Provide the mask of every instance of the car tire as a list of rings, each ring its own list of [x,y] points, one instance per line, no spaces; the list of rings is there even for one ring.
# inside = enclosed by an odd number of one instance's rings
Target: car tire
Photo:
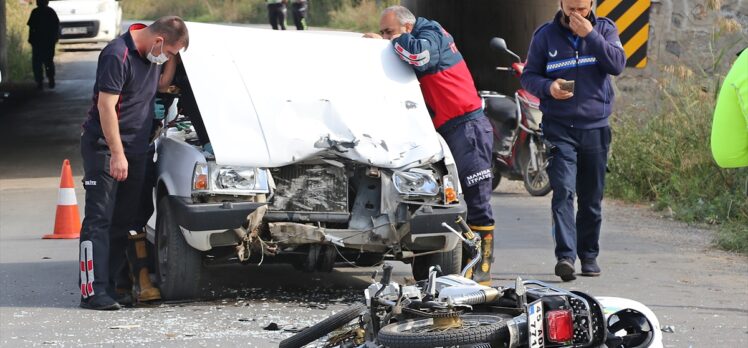
[[[334,314],[322,321],[280,342],[279,348],[299,348],[314,341],[339,328],[347,324],[358,317],[368,309],[364,304],[359,303],[353,305]]]
[[[462,258],[462,243],[458,243],[453,250],[444,252],[416,257],[411,264],[413,276],[417,280],[423,280],[428,278],[429,273],[429,269],[431,266],[440,265],[443,275],[454,274],[458,274],[461,272]]]
[[[168,196],[163,196],[158,203],[158,209],[155,247],[156,251],[156,272],[162,297],[165,300],[179,300],[200,298],[202,289],[202,280],[204,273],[201,252],[188,245],[179,226],[175,221],[169,202]]]

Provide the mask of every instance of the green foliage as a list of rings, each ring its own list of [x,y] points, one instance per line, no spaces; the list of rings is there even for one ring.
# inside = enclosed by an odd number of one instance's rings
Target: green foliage
[[[121,2],[124,12],[124,17],[131,19],[155,19],[165,15],[178,15],[189,21],[228,23],[247,23],[264,24],[268,23],[266,4],[265,0],[182,0],[162,1],[140,0],[128,0]],[[310,0],[307,17],[307,23],[312,26],[327,27],[357,31],[374,31],[378,30],[379,13],[383,7],[400,3],[396,0]],[[291,22],[290,8],[288,22]]]
[[[19,81],[32,80],[31,59],[31,46],[27,43],[28,35],[28,27],[26,24],[33,6],[14,0],[5,1],[6,11],[8,46],[7,52],[8,56],[8,64],[7,81]],[[3,76],[4,82],[7,76]]]
[[[379,32],[379,23],[380,13],[383,8],[387,6],[399,3],[399,1],[381,1],[381,5],[377,7],[377,2],[373,0],[363,0],[359,1],[343,0],[340,8],[329,13],[330,21],[328,25],[334,28],[345,29],[360,32]]]
[[[748,168],[736,169],[721,169],[714,163],[710,148],[711,123],[716,101],[717,90],[732,61],[726,53],[734,51],[734,46],[746,46],[745,37],[739,32],[729,35],[715,31],[708,58],[701,61],[702,67],[691,68],[684,65],[673,65],[661,67],[662,73],[647,97],[653,101],[619,106],[619,113],[613,117],[614,140],[607,189],[612,196],[634,201],[652,201],[658,209],[672,208],[676,218],[687,222],[706,223],[721,226],[715,243],[724,249],[748,253]]]
[[[167,15],[177,15],[189,21],[235,23],[246,22],[251,19],[257,19],[265,10],[265,0],[190,0],[168,1],[133,0],[121,1],[125,18],[132,19],[155,19]]]

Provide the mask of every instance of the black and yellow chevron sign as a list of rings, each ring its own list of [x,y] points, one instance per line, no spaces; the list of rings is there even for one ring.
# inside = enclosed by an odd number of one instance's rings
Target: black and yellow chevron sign
[[[651,4],[651,0],[598,0],[596,15],[606,17],[615,22],[618,29],[620,38],[627,56],[627,66],[631,67],[644,68],[647,63],[647,45],[649,34],[649,12]]]

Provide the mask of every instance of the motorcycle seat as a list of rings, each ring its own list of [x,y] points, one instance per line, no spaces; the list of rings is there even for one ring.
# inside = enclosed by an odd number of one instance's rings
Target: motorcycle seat
[[[513,99],[505,97],[487,97],[485,100],[485,113],[490,119],[498,123],[512,127],[516,125],[517,117],[516,113],[517,107]]]

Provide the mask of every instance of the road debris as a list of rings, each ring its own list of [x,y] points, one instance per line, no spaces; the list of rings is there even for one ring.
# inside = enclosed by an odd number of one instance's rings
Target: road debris
[[[671,325],[664,325],[666,326],[662,326],[661,331],[665,333],[675,333],[675,327]]]
[[[263,328],[264,330],[271,331],[277,331],[281,330],[281,329],[278,324],[274,323],[271,323],[267,326]]]

